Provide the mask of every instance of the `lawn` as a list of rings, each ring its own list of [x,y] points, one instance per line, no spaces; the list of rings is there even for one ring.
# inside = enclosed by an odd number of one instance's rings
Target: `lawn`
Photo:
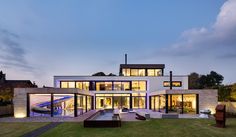
[[[231,137],[236,136],[236,119],[227,119],[227,128],[223,129],[214,127],[215,121],[206,119],[157,119],[153,120],[140,122],[123,122],[121,128],[83,128],[83,123],[64,123],[60,125],[55,128],[48,131],[41,136],[44,137],[71,137],[75,136],[84,137],[158,137],[156,136],[165,137],[195,137],[193,136],[200,137]]]
[[[28,123],[24,122],[26,123],[0,123],[0,137],[18,137],[28,132],[43,126],[49,123]]]

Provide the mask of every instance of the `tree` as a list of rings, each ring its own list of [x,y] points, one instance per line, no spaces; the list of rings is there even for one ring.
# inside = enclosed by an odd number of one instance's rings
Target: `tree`
[[[229,86],[220,86],[218,90],[218,100],[221,101],[229,101],[231,97],[231,90]]]
[[[220,85],[221,85],[224,78],[223,76],[219,74],[214,71],[211,71],[210,74],[204,75],[201,76],[199,80],[200,86],[202,88],[218,89]]]
[[[231,88],[231,94],[230,92],[231,99],[232,101],[236,101],[236,83],[234,83]]]
[[[98,72],[93,74],[91,75],[93,76],[106,76],[104,72]]]
[[[194,72],[190,74],[189,77],[189,89],[200,89],[199,77],[200,77],[198,73]]]

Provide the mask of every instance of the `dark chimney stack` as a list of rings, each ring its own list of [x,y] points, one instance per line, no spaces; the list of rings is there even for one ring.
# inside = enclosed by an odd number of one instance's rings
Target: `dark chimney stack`
[[[125,54],[125,64],[127,64],[127,54]]]
[[[170,89],[171,91],[173,86],[172,83],[172,71],[170,71]]]

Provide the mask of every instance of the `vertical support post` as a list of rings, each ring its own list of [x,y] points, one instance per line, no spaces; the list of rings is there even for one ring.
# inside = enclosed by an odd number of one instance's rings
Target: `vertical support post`
[[[196,94],[196,114],[199,114],[199,94]]]
[[[87,111],[87,95],[85,96],[86,98],[86,113]]]
[[[130,94],[130,109],[132,109],[132,94]]]
[[[158,99],[159,103],[158,104],[158,108],[159,110],[157,111],[161,112],[160,105],[161,101],[160,100],[160,94],[158,97],[159,101]]]
[[[182,107],[181,105],[182,109],[181,115],[182,114],[184,113],[184,105],[183,94],[182,95]]]
[[[152,110],[152,99],[150,95],[149,98],[149,109]]]
[[[165,111],[167,114],[168,112],[168,94],[165,95],[166,101],[165,99],[166,103],[165,106],[166,104]]]
[[[172,71],[170,71],[170,90],[172,90],[172,85],[173,87],[172,82]]]
[[[53,101],[54,99],[54,95],[55,94],[51,93],[51,117],[53,117],[54,109]]]
[[[27,95],[27,117],[30,117],[30,96],[28,92]]]
[[[74,97],[74,117],[77,117],[78,116],[78,112],[77,114],[78,110],[77,111],[78,107],[77,106],[78,102],[77,104],[78,99],[77,98],[77,94],[75,92]]]
[[[147,104],[148,100],[147,102],[148,97],[147,99],[147,94],[146,92],[145,101],[145,109],[147,109]]]

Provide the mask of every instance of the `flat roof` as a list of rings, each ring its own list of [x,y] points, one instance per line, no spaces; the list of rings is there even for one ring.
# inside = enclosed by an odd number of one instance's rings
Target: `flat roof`
[[[153,67],[153,69],[157,68],[164,69],[165,68],[165,64],[120,64],[120,68],[138,68],[136,69],[141,68],[145,68],[143,69],[147,68],[148,70],[148,68],[152,69]]]

